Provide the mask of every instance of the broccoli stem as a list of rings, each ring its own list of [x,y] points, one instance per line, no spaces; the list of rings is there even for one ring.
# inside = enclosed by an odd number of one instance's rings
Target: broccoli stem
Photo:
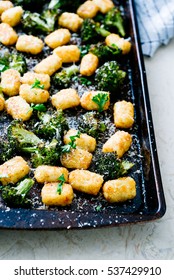
[[[26,197],[26,196],[34,184],[34,180],[30,179],[24,179],[24,180],[20,182],[18,186],[16,188],[17,193],[16,191],[17,196],[18,195],[21,195],[22,197]]]

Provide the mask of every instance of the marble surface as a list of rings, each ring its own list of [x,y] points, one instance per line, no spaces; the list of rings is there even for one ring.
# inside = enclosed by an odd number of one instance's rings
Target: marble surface
[[[108,228],[88,230],[54,231],[55,232],[43,231],[32,232],[18,231],[8,231],[4,230],[0,231],[0,260],[17,259],[89,259],[152,259],[156,260],[161,259],[174,259],[174,166],[173,162],[174,150],[174,124],[173,126],[174,115],[174,40],[166,47],[160,48],[152,59],[148,58],[145,59],[150,95],[158,152],[167,206],[167,211],[164,217],[157,221],[144,224],[133,225],[116,228]]]

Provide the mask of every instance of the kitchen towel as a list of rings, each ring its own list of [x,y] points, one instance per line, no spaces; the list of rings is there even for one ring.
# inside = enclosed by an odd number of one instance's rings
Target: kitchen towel
[[[134,0],[135,4],[139,30],[142,47],[143,54],[152,57],[155,52],[160,45],[166,45],[170,40],[170,39],[174,37],[174,0]]]

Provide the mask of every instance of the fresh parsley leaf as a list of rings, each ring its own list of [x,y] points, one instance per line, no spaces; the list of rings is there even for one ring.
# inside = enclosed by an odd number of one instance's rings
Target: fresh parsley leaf
[[[98,111],[101,112],[104,110],[104,107],[106,103],[109,99],[109,97],[108,93],[99,93],[93,97],[92,100],[94,102],[98,105]]]
[[[35,79],[35,82],[31,85],[31,89],[35,88],[44,89],[44,85],[41,85],[41,82],[37,79]]]
[[[58,179],[59,182],[57,188],[57,192],[60,196],[62,192],[62,190],[63,185],[66,181],[63,173]]]
[[[72,150],[70,149],[75,149],[76,147],[76,142],[75,144],[76,138],[80,138],[80,131],[78,131],[76,135],[72,136],[70,136],[70,140],[71,140],[69,143],[69,144],[63,146],[61,150],[63,154],[64,153],[68,153]]]
[[[34,105],[36,104],[31,104],[31,108],[37,111],[42,112],[46,112],[47,109],[45,105],[43,104],[38,104]]]

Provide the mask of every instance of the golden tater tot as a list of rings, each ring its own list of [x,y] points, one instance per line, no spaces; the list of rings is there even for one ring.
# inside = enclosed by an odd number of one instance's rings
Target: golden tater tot
[[[109,203],[113,203],[124,202],[130,199],[133,199],[136,195],[136,184],[134,180],[130,177],[122,177],[124,178],[119,178],[115,180],[111,180],[106,182],[103,187],[103,194],[105,198]]]
[[[13,69],[9,69],[3,72],[2,71],[1,78],[1,86],[3,93],[4,93],[9,96],[14,96],[19,94],[19,89],[21,84],[20,79],[20,74],[17,70]]]
[[[114,122],[116,126],[116,127],[121,128],[131,128],[134,122],[134,108],[132,103],[131,102],[127,102],[123,100],[123,101],[116,102],[114,105]]]
[[[67,28],[72,31],[75,32],[79,31],[78,30],[81,26],[83,22],[83,19],[78,16],[78,15],[74,13],[64,12],[64,14],[63,12],[59,18],[58,23],[58,24],[63,27]]]
[[[18,39],[16,45],[16,49],[19,51],[29,53],[35,55],[40,53],[43,49],[44,45],[42,40],[35,36],[29,35],[20,35]]]
[[[15,44],[18,38],[18,36],[14,29],[8,24],[4,23],[1,23],[0,26],[0,41],[3,45],[8,46]]]
[[[26,72],[28,73],[25,73],[23,77],[21,79],[21,83],[24,84],[33,85],[37,79],[38,80],[39,80],[41,85],[43,85],[45,90],[48,90],[50,87],[50,76],[48,74],[44,74],[31,72]]]
[[[58,109],[58,110],[60,109],[64,110],[66,109],[75,107],[79,105],[80,103],[80,97],[78,95],[77,91],[74,89],[70,89],[70,88],[68,89],[64,89],[59,91],[59,92],[52,96],[52,105]]]
[[[44,103],[48,101],[49,97],[50,96],[48,91],[43,89],[37,88],[31,88],[31,86],[27,84],[23,84],[20,86],[20,90],[19,92],[20,96],[24,99],[29,103],[40,104],[40,103]]]
[[[85,19],[86,18],[94,18],[98,12],[99,11],[99,7],[94,3],[96,2],[91,1],[87,1],[85,2],[81,5],[79,7],[77,11],[77,13],[80,17]]]
[[[75,149],[70,149],[72,150],[68,153],[64,153],[61,157],[61,163],[64,167],[72,169],[88,169],[91,163],[92,159],[92,154],[84,150],[77,148]]]
[[[34,173],[34,176],[37,182],[40,183],[50,182],[54,182],[58,181],[58,179],[63,173],[66,183],[68,180],[68,170],[66,168],[62,167],[50,166],[46,165],[42,165],[37,167]]]
[[[76,62],[80,60],[80,49],[75,45],[66,45],[68,46],[64,46],[56,47],[58,48],[54,49],[53,54],[57,55],[62,59],[62,63],[69,63]]]
[[[51,48],[54,49],[58,47],[66,44],[70,41],[71,37],[71,34],[68,29],[61,28],[57,30],[56,30],[48,35],[45,39],[45,43]]]
[[[35,66],[34,71],[37,73],[48,74],[49,76],[53,75],[56,71],[62,67],[62,59],[56,55],[50,55]]]
[[[83,58],[82,57],[80,68],[80,74],[86,76],[90,76],[94,74],[98,66],[99,62],[99,60],[97,56],[91,53],[86,54]]]
[[[13,96],[15,97],[10,97],[5,103],[5,107],[7,111],[7,113],[11,115],[14,119],[20,119],[24,121],[25,121],[29,120],[32,114],[33,110],[30,106],[22,97],[18,96]]]
[[[21,20],[23,14],[23,10],[21,6],[15,6],[17,7],[13,7],[9,9],[8,9],[2,13],[1,17],[1,21],[8,24],[12,27],[13,27],[19,24]]]
[[[130,52],[131,48],[131,43],[127,40],[123,38],[122,39],[119,35],[115,34],[111,34],[106,37],[105,42],[107,46],[112,47],[114,45],[118,47],[118,48],[122,50],[122,54],[124,55]]]

